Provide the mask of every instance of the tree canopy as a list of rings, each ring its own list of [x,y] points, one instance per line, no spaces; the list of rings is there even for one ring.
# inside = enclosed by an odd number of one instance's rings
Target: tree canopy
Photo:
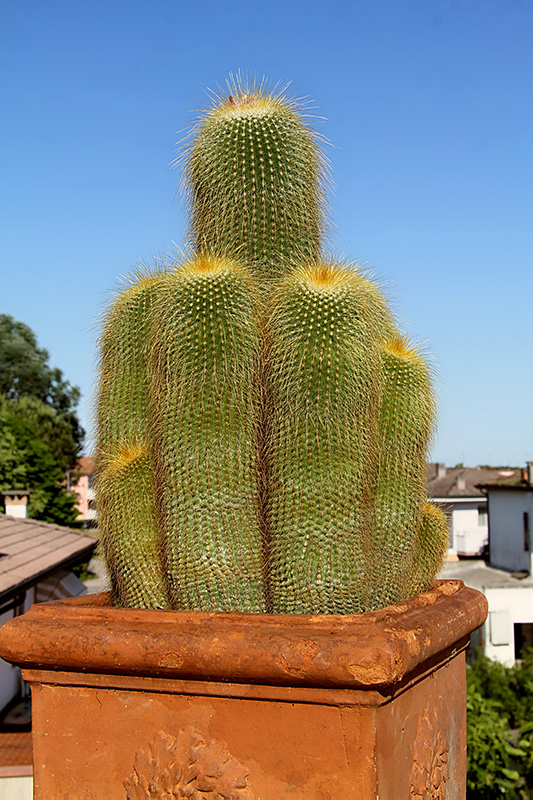
[[[29,396],[39,399],[70,424],[73,436],[79,448],[83,442],[84,434],[76,414],[76,410],[80,397],[80,390],[65,379],[60,369],[51,367],[48,362],[49,354],[46,349],[39,347],[34,333],[25,323],[17,321],[10,315],[0,314],[0,394],[5,395],[7,399],[17,401],[22,397]]]
[[[72,526],[76,522],[75,495],[67,490],[64,485],[66,471],[74,469],[84,436],[76,411],[80,395],[78,388],[69,383],[58,368],[53,368],[48,364],[49,354],[45,349],[39,347],[34,332],[24,323],[15,321],[10,315],[1,314],[0,319],[0,490],[15,489],[26,489],[30,491],[29,511],[30,517]]]

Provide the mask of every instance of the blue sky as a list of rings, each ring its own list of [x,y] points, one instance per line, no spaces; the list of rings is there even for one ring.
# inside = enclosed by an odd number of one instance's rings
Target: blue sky
[[[272,0],[265,5],[246,0],[90,0],[2,0],[0,21],[2,148],[0,311],[28,323],[68,379],[82,388],[81,416],[88,427],[95,370],[96,319],[113,289],[140,259],[146,262],[182,243],[186,223],[177,192],[179,177],[170,167],[176,144],[206,98],[205,93],[238,69],[291,84],[291,94],[313,98],[318,130],[333,143],[327,148],[334,175],[332,249],[364,263],[382,280],[407,333],[426,346],[438,371],[439,431],[432,458],[448,463],[521,465],[533,456],[532,261],[533,229],[533,0],[305,0]]]

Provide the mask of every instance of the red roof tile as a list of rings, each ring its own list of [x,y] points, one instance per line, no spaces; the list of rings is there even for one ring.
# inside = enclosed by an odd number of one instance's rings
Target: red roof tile
[[[93,474],[95,470],[95,458],[91,456],[83,456],[78,458],[77,465],[75,472],[79,472],[82,474]]]
[[[17,775],[28,775],[32,774],[31,769],[23,770],[9,770],[5,767],[25,766],[30,767],[32,763],[32,736],[30,731],[26,732],[0,732],[0,777],[13,777]]]

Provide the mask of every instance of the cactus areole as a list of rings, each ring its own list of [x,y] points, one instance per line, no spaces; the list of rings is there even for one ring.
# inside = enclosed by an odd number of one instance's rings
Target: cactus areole
[[[139,270],[106,312],[101,336],[98,401],[97,494],[102,545],[111,578],[111,602],[121,607],[307,614],[355,614],[397,603],[432,588],[448,545],[447,520],[426,498],[426,460],[434,426],[434,401],[430,371],[419,349],[401,335],[379,287],[356,265],[338,260],[325,251],[327,166],[319,140],[297,103],[261,84],[233,80],[196,122],[182,160],[190,218],[188,253],[167,267]]]

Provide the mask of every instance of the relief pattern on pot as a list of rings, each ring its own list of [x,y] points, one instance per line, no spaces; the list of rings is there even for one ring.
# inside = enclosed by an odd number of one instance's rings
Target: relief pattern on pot
[[[413,764],[411,772],[411,786],[410,797],[416,800],[444,800],[446,790],[445,786],[448,772],[448,746],[443,736],[435,711],[427,705],[423,714],[419,720],[413,755]]]
[[[195,800],[252,800],[253,796],[248,786],[249,769],[229,753],[225,742],[210,739],[190,726],[181,731],[175,737],[161,731],[157,733],[149,746],[136,754],[134,767],[130,776],[123,784],[126,791],[126,800],[179,800],[186,797]]]

